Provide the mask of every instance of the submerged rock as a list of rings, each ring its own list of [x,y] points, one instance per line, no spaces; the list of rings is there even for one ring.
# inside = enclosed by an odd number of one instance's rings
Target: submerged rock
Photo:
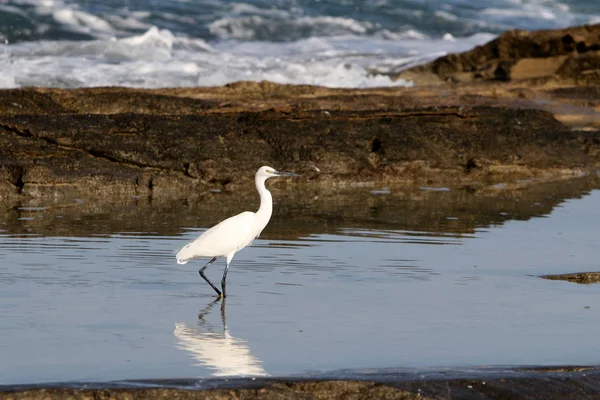
[[[540,277],[542,278],[552,280],[563,280],[575,283],[584,284],[589,284],[600,283],[600,272],[581,272],[579,273],[570,273],[566,274],[546,275]]]

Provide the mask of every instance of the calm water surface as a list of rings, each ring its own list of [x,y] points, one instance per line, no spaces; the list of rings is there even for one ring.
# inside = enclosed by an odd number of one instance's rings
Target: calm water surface
[[[504,223],[466,233],[390,229],[381,223],[379,229],[341,226],[326,234],[304,234],[293,240],[277,239],[277,228],[285,228],[286,221],[275,219],[267,237],[235,256],[228,277],[227,303],[215,302],[212,290],[197,276],[201,260],[177,266],[173,252],[205,230],[188,226],[176,226],[177,235],[159,235],[153,232],[90,235],[77,237],[43,235],[32,228],[29,234],[5,229],[0,238],[0,384],[32,383],[58,381],[102,381],[122,379],[182,378],[241,375],[284,375],[345,369],[540,364],[598,364],[597,341],[600,328],[600,285],[584,285],[539,279],[537,275],[600,270],[600,191],[593,191],[581,198],[563,202],[548,215]],[[25,227],[44,215],[45,208],[19,210],[19,223]],[[208,275],[218,282],[224,265],[222,260],[208,268]],[[443,203],[446,191],[432,193]]]

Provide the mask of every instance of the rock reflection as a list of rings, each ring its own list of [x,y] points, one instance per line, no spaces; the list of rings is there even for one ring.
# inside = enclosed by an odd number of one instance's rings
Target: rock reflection
[[[217,329],[205,319],[215,305],[221,301],[215,300],[199,312],[197,327],[189,327],[184,323],[175,323],[174,335],[177,339],[177,347],[190,353],[198,366],[208,368],[213,376],[265,376],[269,374],[261,366],[261,361],[251,354],[249,347],[245,341],[234,337],[230,334],[226,324],[225,311],[225,300],[221,304],[220,309],[221,313],[222,329]]]
[[[594,174],[564,181],[528,183],[521,180],[504,184],[504,189],[487,185],[447,188],[388,186],[374,193],[372,188],[349,187],[329,190],[321,187],[304,187],[292,192],[275,183],[269,187],[278,202],[271,221],[260,237],[268,240],[272,238],[294,240],[310,235],[336,234],[345,229],[386,230],[431,233],[438,235],[466,235],[513,220],[525,220],[550,214],[552,210],[566,200],[580,198],[600,187],[600,180]],[[69,201],[30,199],[23,198],[16,202],[0,199],[0,228],[9,234],[33,234],[47,236],[104,236],[124,234],[162,236],[166,240],[180,241],[185,228],[211,226],[232,215],[257,208],[259,199],[252,184],[239,190],[203,193],[197,198],[184,199],[140,198],[115,198],[110,201]],[[180,247],[181,243],[177,241],[172,248]]]

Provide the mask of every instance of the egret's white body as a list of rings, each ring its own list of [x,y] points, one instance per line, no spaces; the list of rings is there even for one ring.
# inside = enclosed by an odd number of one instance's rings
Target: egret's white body
[[[258,237],[270,220],[272,213],[272,195],[265,187],[265,183],[268,178],[279,176],[298,176],[295,174],[277,171],[270,167],[262,166],[255,174],[255,185],[260,197],[260,206],[257,212],[244,212],[224,220],[206,231],[198,238],[185,246],[177,253],[176,257],[178,264],[184,264],[193,259],[203,257],[213,257],[200,271],[200,275],[208,282],[219,295],[225,297],[226,277],[229,265],[235,253],[251,244],[254,239]],[[221,283],[222,291],[221,293],[204,274],[204,270],[219,257],[226,257],[226,265]]]
[[[229,265],[235,253],[251,244],[254,239],[259,236],[262,231],[269,221],[272,211],[270,206],[268,211],[261,214],[247,211],[229,218],[223,221],[204,232],[200,237],[183,247],[176,255],[178,264],[186,264],[189,260],[200,257],[226,257]]]

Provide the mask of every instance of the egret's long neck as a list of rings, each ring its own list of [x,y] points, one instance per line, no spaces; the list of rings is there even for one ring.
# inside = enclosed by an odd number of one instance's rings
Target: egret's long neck
[[[260,198],[260,206],[256,214],[264,224],[266,226],[272,214],[272,197],[270,192],[266,189],[265,184],[266,179],[257,177],[255,180],[256,188],[259,194]]]

